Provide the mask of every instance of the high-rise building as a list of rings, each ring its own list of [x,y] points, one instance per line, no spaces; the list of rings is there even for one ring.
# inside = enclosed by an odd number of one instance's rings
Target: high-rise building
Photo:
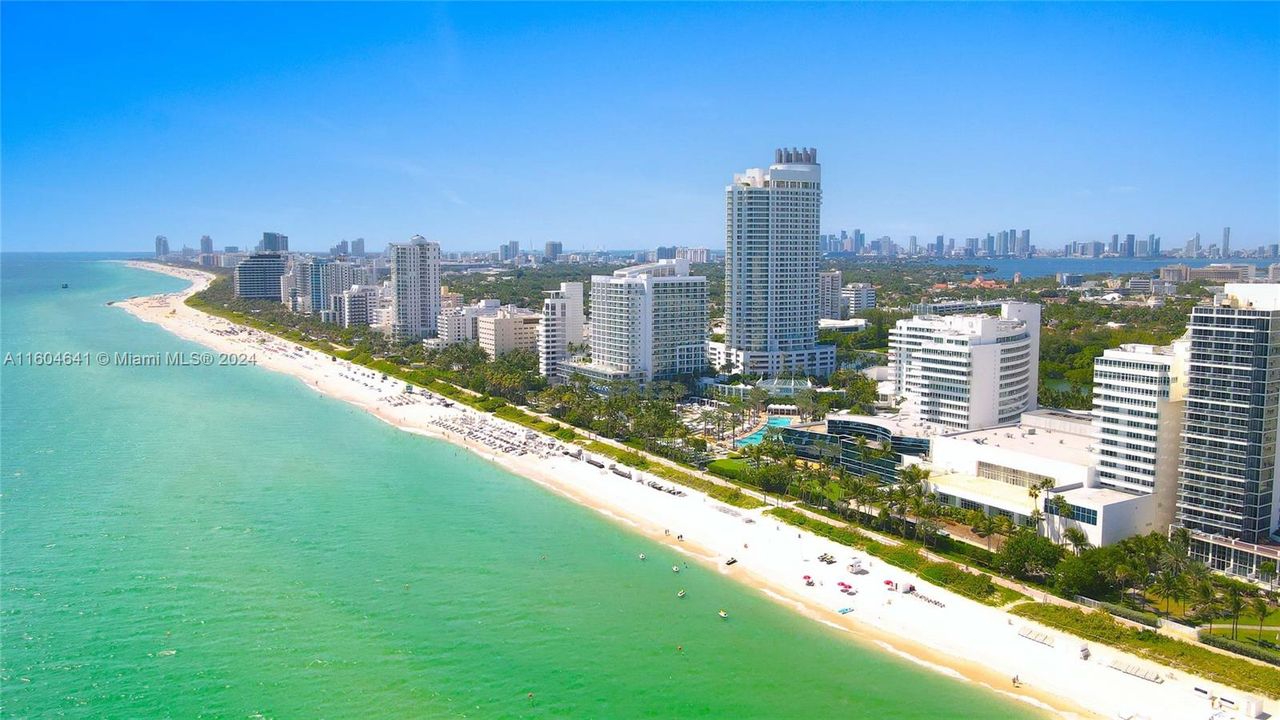
[[[213,241],[211,237],[207,235],[202,235],[199,244],[201,254],[211,254],[214,252],[213,245]]]
[[[332,321],[346,328],[367,326],[372,324],[372,313],[378,306],[382,288],[376,285],[356,285],[336,294],[331,302],[333,317]]]
[[[544,256],[544,260],[548,262],[555,262],[563,252],[563,246],[561,241],[548,241],[545,243]]]
[[[690,276],[687,260],[669,259],[618,270],[611,275],[593,276],[591,283],[590,343],[591,361],[584,363],[565,361],[561,365],[566,376],[579,373],[597,382],[624,381],[646,382],[702,373],[707,365],[708,290],[706,277]]]
[[[898,321],[889,336],[889,378],[893,381],[895,396],[901,399],[904,412],[914,418],[953,429],[974,430],[1017,421],[1022,412],[1037,407],[1040,318],[1039,304],[1009,302],[1001,304],[1001,316],[977,315],[921,315]]]
[[[1189,324],[1190,346],[1185,416],[1180,457],[1177,522],[1193,531],[1191,555],[1218,570],[1237,575],[1257,577],[1260,562],[1280,558],[1275,536],[1280,524],[1280,487],[1276,482],[1277,452],[1277,421],[1280,410],[1280,284],[1228,283],[1213,300],[1193,307]]]
[[[345,256],[350,255],[350,243],[346,240],[342,240],[330,249],[330,255],[337,256]]]
[[[819,272],[818,278],[819,296],[819,319],[834,319],[838,320],[844,318],[844,304],[842,300],[842,272],[837,270]]]
[[[521,350],[531,352],[536,351],[541,316],[534,312],[511,305],[499,307],[496,312],[480,316],[477,320],[477,341],[482,350],[492,359],[513,351]]]
[[[655,251],[655,260],[675,259],[677,254],[677,248],[674,246],[658,246]]]
[[[583,344],[584,339],[583,284],[579,282],[561,283],[558,290],[547,291],[543,302],[542,313],[543,319],[539,329],[538,349],[540,374],[553,380],[564,378],[561,365],[571,357],[570,346]]]
[[[1134,494],[1154,496],[1155,504],[1152,510],[1156,529],[1165,530],[1173,522],[1177,495],[1180,434],[1182,430],[1189,341],[1181,340],[1168,347],[1132,344],[1107,350],[1094,361],[1093,422],[1095,441],[1092,450],[1099,486]]]
[[[517,260],[520,255],[520,248],[518,240],[512,240],[499,246],[499,261],[504,262],[512,262]]]
[[[822,196],[820,167],[815,149],[780,149],[775,152],[775,162],[767,170],[756,168],[734,176],[733,183],[726,188],[726,278],[725,301],[727,327],[725,347],[727,360],[743,372],[773,376],[789,369],[824,377],[834,370],[835,359],[834,346],[817,346],[819,235]]]
[[[358,257],[362,257],[366,254],[365,246],[365,242],[364,238],[356,238],[351,244],[351,255]]]
[[[391,310],[390,334],[394,341],[402,342],[432,337],[436,334],[436,324],[441,302],[440,289],[440,272],[441,258],[439,245],[416,234],[408,243],[393,243],[389,245]]]
[[[945,240],[943,235],[939,235],[935,237],[934,250],[934,255],[940,257],[945,255]]]
[[[1230,256],[1231,252],[1230,249],[1230,231],[1232,229],[1228,226],[1223,228],[1221,247],[1221,256],[1225,258]]]
[[[284,256],[278,253],[255,253],[235,266],[234,273],[234,291],[236,296],[242,298],[281,301],[281,278],[285,274],[287,262]]]
[[[170,252],[169,245],[167,237],[163,235],[157,235],[155,238],[155,255],[157,258],[167,256]]]
[[[265,253],[281,253],[288,252],[288,237],[282,234],[274,232],[264,232],[260,250]]]
[[[709,248],[679,248],[676,253],[676,258],[689,260],[690,264],[705,263],[710,262],[711,257]]]
[[[876,308],[877,303],[876,288],[871,283],[851,283],[843,288],[841,292],[842,298],[846,307],[847,316],[852,317],[859,312]]]

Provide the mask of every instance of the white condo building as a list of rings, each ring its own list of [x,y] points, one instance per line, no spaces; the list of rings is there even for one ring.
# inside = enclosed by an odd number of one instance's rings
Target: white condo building
[[[861,311],[873,309],[877,306],[876,288],[871,283],[851,283],[843,288],[841,292],[843,300],[846,306],[846,311],[850,317]]]
[[[415,235],[408,243],[393,243],[388,246],[390,261],[390,289],[391,301],[390,334],[393,340],[400,342],[418,340],[436,335],[436,324],[441,302],[440,285],[441,254],[439,244]]]
[[[373,325],[373,315],[379,305],[382,295],[382,287],[377,285],[354,285],[340,293],[331,296],[331,309],[328,311],[333,322],[347,328]]]
[[[477,341],[479,337],[479,321],[481,317],[495,315],[499,312],[501,301],[497,299],[482,299],[470,305],[462,306],[447,302],[440,312],[437,321],[437,336],[440,345],[444,345]]]
[[[705,352],[708,322],[707,281],[704,276],[690,276],[688,260],[666,259],[658,262],[616,270],[611,276],[593,276],[591,284],[591,362],[562,362],[566,374],[579,373],[599,382],[628,380],[642,382],[704,372],[707,360]]]
[[[956,430],[973,430],[1016,422],[1023,412],[1037,407],[1040,305],[1027,303],[1010,302],[1002,304],[1000,318],[987,315],[924,315],[898,321],[889,338],[889,376],[905,415]]]
[[[819,319],[841,320],[844,316],[844,304],[841,291],[842,281],[842,272],[837,270],[819,272],[818,277],[818,291]]]
[[[822,198],[821,170],[815,149],[782,149],[775,151],[775,162],[767,169],[754,168],[734,176],[733,183],[726,188],[726,234],[725,285],[726,338],[723,348],[709,348],[709,354],[748,373],[774,376],[791,369],[819,376],[830,375],[835,365],[835,347],[816,345],[819,313],[819,230]]]
[[[543,319],[539,329],[538,348],[540,373],[549,379],[554,380],[563,377],[561,365],[570,359],[570,346],[583,344],[584,338],[583,284],[579,282],[561,283],[558,290],[547,291],[543,302],[542,315]]]
[[[1140,495],[1154,495],[1157,502],[1156,512],[1162,530],[1173,522],[1176,503],[1180,437],[1182,429],[1189,342],[1179,341],[1165,347],[1131,344],[1108,350],[1094,361],[1093,421],[1094,441],[1092,449],[1099,486]]]

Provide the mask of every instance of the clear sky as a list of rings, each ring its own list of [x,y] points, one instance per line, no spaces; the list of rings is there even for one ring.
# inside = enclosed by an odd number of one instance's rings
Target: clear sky
[[[512,238],[531,248],[559,238],[567,250],[681,245],[723,247],[723,187],[737,170],[769,164],[775,146],[817,146],[824,169],[824,229],[861,228],[869,235],[964,237],[1011,227],[1032,229],[1035,243],[1049,247],[1121,233],[1160,234],[1169,248],[1197,231],[1212,241],[1230,224],[1235,248],[1280,242],[1280,5],[1110,4],[568,5],[4,3],[0,7],[0,144],[4,250],[148,249],[161,233],[177,248],[209,233],[218,245],[251,245],[265,229],[287,233],[294,248],[323,249],[343,238],[366,237],[371,249],[420,233],[450,249],[491,249]]]

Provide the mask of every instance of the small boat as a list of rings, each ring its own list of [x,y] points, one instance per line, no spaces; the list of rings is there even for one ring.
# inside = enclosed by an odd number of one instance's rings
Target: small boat
[[[644,553],[640,553],[639,556],[638,556],[641,561],[646,560],[646,556]]]
[[[849,607],[845,607],[847,608],[841,608],[838,612],[843,615],[849,614],[849,613],[853,612],[853,608]]]
[[[725,563],[726,566],[730,566],[735,564],[738,562],[736,558],[730,557]]]
[[[686,596],[686,591],[682,589],[678,591],[677,596],[678,598],[682,598]]]
[[[673,573],[678,573],[681,571],[680,570],[679,566],[673,565],[672,568]]]
[[[722,609],[718,611],[718,615],[723,619],[727,619],[728,616],[726,611]]]
[[[67,283],[62,283],[61,286],[62,289],[67,289],[69,288],[69,284]]]

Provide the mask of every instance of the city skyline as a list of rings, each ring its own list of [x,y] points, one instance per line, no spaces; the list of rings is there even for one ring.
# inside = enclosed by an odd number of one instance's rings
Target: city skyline
[[[373,251],[419,232],[450,250],[484,250],[513,239],[530,248],[560,241],[566,251],[719,244],[723,168],[766,165],[760,147],[819,147],[825,164],[824,232],[857,227],[873,236],[968,237],[1004,225],[1034,229],[1036,244],[1047,249],[1122,233],[1159,234],[1170,248],[1231,226],[1233,248],[1280,243],[1276,39],[1280,13],[1275,6],[731,6],[503,6],[231,6],[6,5],[3,10],[4,237],[6,250],[142,250],[162,233],[176,249],[209,234],[216,245],[248,245],[266,228],[278,228],[309,252],[364,236]],[[802,38],[810,74],[764,64],[748,80],[724,71],[724,61],[741,48],[780,37]],[[1001,53],[966,39],[1000,36]],[[784,84],[787,98],[775,102],[759,90]]]

